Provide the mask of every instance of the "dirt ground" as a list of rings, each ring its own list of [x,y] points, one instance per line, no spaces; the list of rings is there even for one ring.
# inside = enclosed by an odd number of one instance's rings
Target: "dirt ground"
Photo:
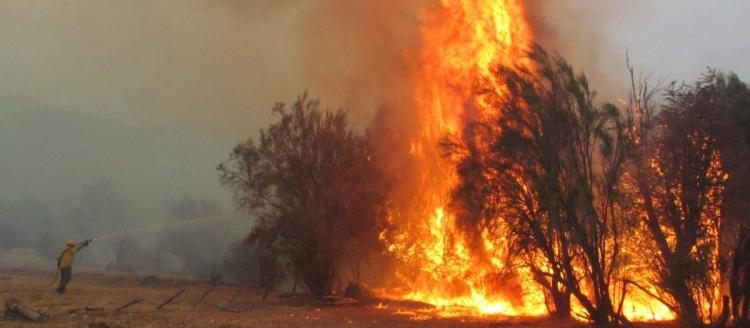
[[[556,322],[548,319],[532,318],[436,318],[429,309],[419,305],[400,302],[391,302],[342,306],[326,306],[316,303],[305,297],[281,298],[274,294],[269,295],[267,301],[262,301],[263,291],[244,288],[222,285],[217,286],[198,306],[193,305],[210,286],[204,282],[141,274],[137,275],[94,271],[75,272],[66,294],[58,295],[50,284],[53,276],[49,273],[35,272],[22,269],[10,270],[0,268],[0,304],[11,297],[48,315],[49,319],[46,323],[38,324],[15,321],[0,320],[0,327],[234,327],[369,327],[541,327],[570,328],[584,326],[574,322]],[[160,310],[155,309],[158,305],[182,289],[184,293]],[[141,303],[118,312],[117,308],[135,299],[144,299]],[[234,294],[238,295],[231,304],[227,304]]]

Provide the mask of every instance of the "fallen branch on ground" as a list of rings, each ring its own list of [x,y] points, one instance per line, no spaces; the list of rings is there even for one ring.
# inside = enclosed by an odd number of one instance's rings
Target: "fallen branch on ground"
[[[129,307],[139,303],[143,301],[143,299],[135,299],[130,302],[120,307],[115,310],[117,312],[119,312]]]
[[[214,306],[223,311],[233,313],[242,313],[246,311],[235,310],[223,305],[219,304],[214,304],[216,305]]]
[[[101,307],[79,307],[81,308],[76,308],[68,310],[68,313],[80,313],[96,311],[101,311],[105,309]]]
[[[323,295],[322,300],[326,305],[338,306],[339,305],[350,305],[359,303],[359,300],[347,297],[331,296],[324,296]]]
[[[242,288],[243,287],[238,287],[235,291],[235,292],[231,299],[228,301],[227,306],[231,305],[233,302],[238,296]]]
[[[47,320],[47,317],[39,312],[32,309],[20,303],[17,299],[10,298],[6,300],[5,305],[6,309],[5,314],[5,319],[14,319],[19,318],[35,322],[42,322]]]
[[[160,309],[167,305],[168,304],[178,297],[187,290],[183,289],[182,289],[164,302],[163,303],[156,307],[156,309]]]
[[[212,284],[210,288],[204,292],[200,298],[193,304],[193,307],[195,307],[201,303],[205,298],[217,285],[215,282],[214,284]]]

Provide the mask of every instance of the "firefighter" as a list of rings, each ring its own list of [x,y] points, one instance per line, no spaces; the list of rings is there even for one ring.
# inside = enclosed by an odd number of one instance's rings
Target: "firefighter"
[[[57,259],[58,268],[60,275],[60,281],[59,286],[56,291],[60,294],[66,293],[65,292],[66,285],[70,282],[72,271],[72,267],[74,260],[75,254],[83,248],[89,245],[92,240],[86,240],[85,242],[78,244],[73,240],[67,240],[65,249],[60,253]]]

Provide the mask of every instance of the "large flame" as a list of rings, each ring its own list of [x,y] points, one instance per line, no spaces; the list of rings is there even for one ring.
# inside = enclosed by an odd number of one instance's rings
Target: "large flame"
[[[401,187],[411,194],[411,201],[418,204],[405,206],[389,217],[389,226],[381,235],[389,250],[401,263],[397,273],[407,288],[397,296],[437,305],[439,315],[542,315],[547,313],[543,292],[533,280],[530,273],[522,271],[511,275],[504,275],[506,242],[502,236],[502,227],[486,227],[480,236],[481,242],[473,242],[462,233],[453,216],[446,208],[451,190],[457,183],[454,162],[441,156],[440,141],[447,136],[460,137],[463,117],[492,114],[493,109],[476,96],[477,83],[481,80],[501,92],[503,86],[492,78],[491,69],[497,65],[526,65],[525,52],[532,44],[532,35],[521,0],[440,0],[425,16],[421,34],[422,44],[419,52],[409,57],[417,115],[410,142],[410,158],[418,167],[418,175],[407,181],[419,186]],[[673,318],[673,314],[662,304],[639,292],[627,297],[623,309],[627,317],[638,320],[661,320]]]
[[[380,235],[389,244],[389,250],[406,265],[398,273],[409,286],[404,297],[433,304],[441,308],[443,314],[454,313],[521,315],[540,315],[546,312],[543,295],[531,281],[520,281],[514,277],[502,276],[504,250],[502,241],[494,240],[495,235],[488,230],[482,234],[483,243],[470,245],[457,226],[453,215],[445,210],[451,190],[457,183],[453,162],[440,156],[439,142],[447,135],[459,136],[462,118],[470,111],[480,114],[490,109],[475,95],[478,80],[490,77],[494,65],[517,65],[524,61],[524,52],[531,44],[531,35],[522,4],[516,0],[442,0],[424,18],[421,50],[411,59],[413,67],[414,100],[418,113],[418,125],[415,139],[411,141],[410,154],[420,167],[419,187],[416,198],[423,206],[411,209],[411,213],[398,213],[399,217],[408,222]],[[491,80],[490,86],[501,87]],[[478,254],[484,254],[483,259],[479,259]]]

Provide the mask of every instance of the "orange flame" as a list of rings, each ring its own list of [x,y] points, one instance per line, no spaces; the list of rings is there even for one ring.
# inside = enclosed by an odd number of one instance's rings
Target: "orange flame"
[[[533,280],[530,272],[521,271],[512,277],[502,276],[507,242],[498,231],[503,227],[488,227],[482,232],[480,245],[473,244],[464,236],[451,213],[446,211],[451,189],[458,183],[453,160],[442,157],[438,142],[446,136],[460,136],[463,116],[469,115],[493,115],[493,108],[476,94],[477,82],[481,80],[501,92],[503,87],[490,73],[495,65],[514,66],[527,64],[525,50],[531,48],[532,36],[521,0],[441,0],[423,17],[424,24],[421,30],[422,44],[419,52],[408,59],[412,66],[411,79],[415,88],[413,92],[417,114],[409,154],[418,167],[417,186],[401,186],[403,190],[395,194],[412,193],[415,205],[409,205],[388,217],[389,226],[380,235],[388,250],[401,264],[396,273],[407,288],[397,296],[436,305],[441,316],[470,315],[543,315],[547,313],[543,291]],[[638,320],[662,320],[674,318],[673,314],[662,304],[641,293],[626,296],[623,309],[627,317]],[[582,308],[578,307],[573,313],[580,313]]]
[[[519,0],[443,0],[424,17],[425,24],[421,31],[423,44],[420,51],[413,59],[414,100],[418,113],[417,137],[411,141],[410,154],[420,166],[420,187],[418,198],[425,206],[399,215],[409,217],[409,224],[384,231],[381,237],[395,257],[408,264],[398,273],[410,288],[402,297],[434,304],[443,309],[443,314],[466,314],[540,315],[546,313],[543,295],[531,281],[521,281],[496,275],[502,271],[504,251],[502,244],[492,239],[488,230],[483,236],[482,254],[490,254],[485,262],[477,259],[476,245],[469,245],[457,227],[454,217],[444,207],[457,180],[452,162],[440,156],[439,141],[447,135],[459,135],[462,117],[469,108],[481,114],[491,108],[475,95],[477,81],[490,76],[493,65],[516,65],[524,62],[524,52],[531,44],[531,32],[524,15],[524,9]],[[491,81],[490,85],[500,88],[498,83]]]

